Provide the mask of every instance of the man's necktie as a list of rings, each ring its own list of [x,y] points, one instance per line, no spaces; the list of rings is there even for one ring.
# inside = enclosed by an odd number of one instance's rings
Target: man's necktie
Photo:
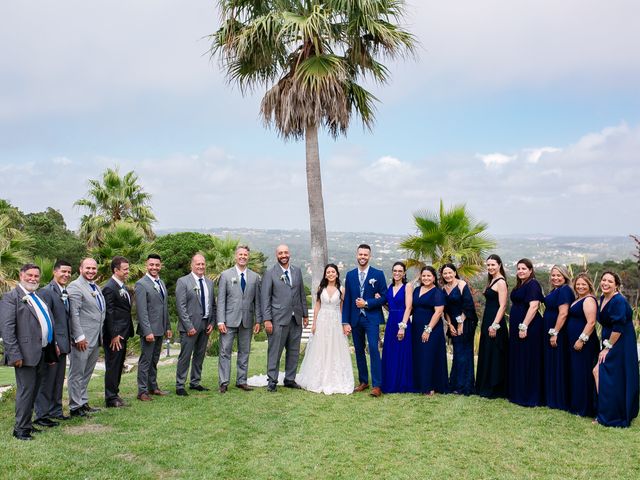
[[[284,274],[285,276],[285,283],[289,286],[291,286],[291,283],[288,271],[289,270],[285,270]]]
[[[103,311],[103,307],[97,287],[95,284],[96,283],[90,283],[90,285],[92,289],[95,293],[95,297],[98,308],[101,312]]]
[[[29,293],[30,296],[34,301],[46,320],[48,331],[47,339],[47,343],[51,343],[53,339],[53,329],[51,321],[49,316],[47,312],[37,297],[34,293]]]
[[[246,286],[246,282],[245,278],[244,273],[241,273],[241,276],[240,285],[243,292],[244,293]]]
[[[158,290],[163,300],[164,300],[165,296],[159,279],[156,279],[154,280],[158,287]]]
[[[205,302],[205,295],[204,290],[203,279],[199,277],[200,293],[200,298],[202,309],[202,317],[204,318],[206,313]]]

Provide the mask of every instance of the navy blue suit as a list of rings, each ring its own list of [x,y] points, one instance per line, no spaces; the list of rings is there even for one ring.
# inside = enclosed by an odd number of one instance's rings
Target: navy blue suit
[[[372,383],[373,387],[381,387],[381,360],[378,346],[379,336],[379,325],[384,323],[384,317],[382,311],[382,307],[386,302],[387,287],[384,273],[380,270],[370,267],[364,282],[362,296],[360,292],[359,270],[357,268],[348,272],[345,279],[345,291],[342,315],[342,323],[351,325],[358,370],[359,382],[368,384],[368,371],[365,353],[365,336],[369,345]],[[360,310],[356,305],[356,300],[360,296],[367,302],[367,306]]]

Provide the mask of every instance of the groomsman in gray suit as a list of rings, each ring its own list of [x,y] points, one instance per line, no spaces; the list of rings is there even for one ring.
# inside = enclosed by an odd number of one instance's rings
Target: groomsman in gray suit
[[[21,268],[19,276],[20,281],[17,287],[5,295],[0,302],[0,330],[3,336],[4,346],[4,364],[15,368],[16,387],[15,420],[13,436],[20,440],[32,440],[31,432],[37,432],[32,423],[33,407],[40,383],[44,363],[58,361],[55,349],[53,320],[44,301],[35,293],[39,285],[41,269],[33,264],[26,264]]]
[[[284,386],[290,388],[302,388],[295,382],[302,332],[302,326],[308,326],[308,309],[301,270],[294,266],[290,265],[290,255],[288,245],[279,245],[276,249],[277,264],[265,273],[262,281],[261,296],[263,322],[268,336],[267,372],[268,376],[268,392],[275,392],[278,379],[280,360],[284,348],[286,348],[285,371]]]
[[[77,347],[71,350],[68,384],[70,413],[72,417],[82,416],[99,411],[99,409],[90,407],[88,401],[88,385],[95,367],[99,352],[105,316],[105,300],[100,289],[94,281],[97,276],[97,262],[91,258],[84,258],[81,263],[79,270],[80,276],[69,284],[68,291],[70,306],[70,313],[72,329],[71,333]]]
[[[216,314],[213,282],[205,276],[206,266],[205,257],[201,254],[196,254],[192,257],[191,266],[191,273],[179,278],[176,285],[176,305],[178,316],[178,329],[180,333],[181,350],[179,355],[176,373],[176,394],[183,397],[188,395],[184,387],[189,369],[191,363],[190,383],[189,389],[199,391],[208,391],[209,389],[201,385],[202,368],[206,352],[208,338],[216,322]]]
[[[235,251],[235,266],[221,273],[218,285],[217,320],[220,333],[219,373],[219,392],[226,393],[230,379],[231,357],[234,338],[238,337],[237,371],[236,387],[246,391],[253,390],[247,384],[247,375],[252,335],[259,332],[262,319],[260,299],[260,276],[247,267],[251,250],[245,245],[238,245]]]
[[[135,298],[138,323],[137,332],[141,338],[141,352],[138,364],[138,373],[137,377],[138,389],[137,398],[142,401],[151,401],[151,395],[163,396],[168,393],[160,389],[157,382],[157,367],[162,347],[163,335],[172,339],[168,310],[168,300],[166,286],[159,276],[162,265],[160,256],[156,254],[150,254],[147,259],[146,264],[147,273],[135,284]]]
[[[72,267],[70,263],[64,260],[58,260],[53,267],[53,280],[46,286],[39,290],[38,294],[46,304],[53,318],[56,344],[59,352],[59,362],[52,365],[45,364],[43,370],[43,376],[39,391],[35,402],[36,424],[43,426],[56,420],[66,420],[71,418],[63,414],[62,401],[63,390],[66,368],[66,359],[71,350],[71,331],[70,304],[66,288],[72,275]]]

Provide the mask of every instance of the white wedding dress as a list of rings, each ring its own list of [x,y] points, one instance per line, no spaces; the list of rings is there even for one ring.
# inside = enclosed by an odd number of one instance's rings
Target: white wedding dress
[[[347,338],[343,333],[340,307],[341,299],[338,289],[330,298],[325,288],[320,295],[321,306],[316,319],[315,333],[308,342],[300,370],[296,377],[296,382],[303,388],[310,391],[329,395],[338,393],[343,394],[352,394],[354,387],[354,377],[350,351]]]

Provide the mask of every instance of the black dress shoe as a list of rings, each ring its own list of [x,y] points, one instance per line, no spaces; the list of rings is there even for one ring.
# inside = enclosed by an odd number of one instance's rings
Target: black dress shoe
[[[30,433],[20,433],[14,430],[13,432],[13,436],[17,439],[23,441],[29,441],[33,440],[33,438]]]
[[[70,418],[72,417],[63,414],[62,415],[54,416],[49,417],[49,419],[56,421],[64,421],[72,419]]]
[[[99,408],[94,407],[90,407],[89,404],[86,404],[81,407],[80,408],[84,410],[85,413],[96,413],[101,411],[101,409]]]
[[[32,426],[30,433],[32,434],[37,433],[42,433],[42,430]]]
[[[277,387],[275,383],[269,383],[267,387],[267,391],[270,392],[275,392],[277,391]]]
[[[179,396],[187,396],[189,395],[184,388],[179,388],[177,389],[176,390],[176,394]]]
[[[118,398],[105,402],[107,408],[116,408],[123,407],[126,405],[125,404],[121,399]]]
[[[284,382],[284,386],[287,388],[298,389],[302,389],[302,387],[294,381],[289,381],[291,382]]]
[[[70,412],[70,416],[71,418],[80,417],[87,417],[88,415],[82,407],[81,407],[77,409],[71,409]]]
[[[46,418],[41,418],[33,422],[33,424],[40,426],[49,428],[54,427],[59,425],[59,423],[50,419]]]
[[[205,391],[209,391],[210,389],[201,385],[198,385],[194,386],[190,386],[189,388],[190,390],[201,391],[201,392]]]

